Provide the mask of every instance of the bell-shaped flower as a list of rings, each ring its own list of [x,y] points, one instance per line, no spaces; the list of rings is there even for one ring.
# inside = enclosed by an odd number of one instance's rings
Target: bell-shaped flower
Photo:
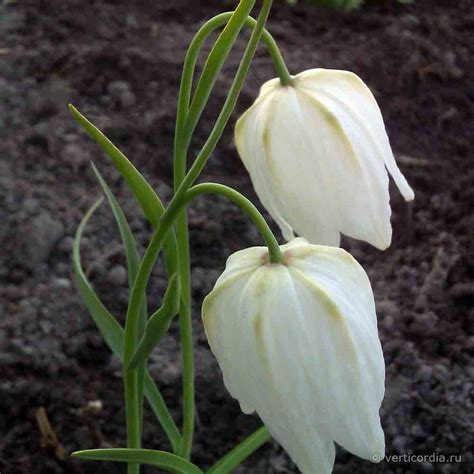
[[[251,177],[255,189],[262,203],[278,224],[286,240],[292,240],[294,232],[315,244],[339,246],[340,233],[366,241],[380,249],[385,249],[390,245],[392,233],[387,168],[406,201],[414,199],[414,194],[395,162],[378,105],[370,90],[357,75],[347,71],[312,69],[294,76],[291,85],[282,86],[277,78],[264,84],[256,101],[236,123],[235,138],[238,152]]]
[[[267,248],[255,247],[237,252],[228,259],[226,269],[204,302],[202,313],[206,333],[212,350],[222,370],[225,384],[231,395],[238,400],[244,413],[256,411],[272,435],[284,448],[303,473],[323,474],[332,472],[335,456],[335,442],[357,456],[374,461],[382,460],[384,456],[384,434],[380,425],[379,411],[384,394],[385,373],[383,355],[378,335],[373,293],[366,273],[350,254],[340,248],[311,245],[305,239],[299,238],[281,247],[284,256],[281,264],[267,264]]]

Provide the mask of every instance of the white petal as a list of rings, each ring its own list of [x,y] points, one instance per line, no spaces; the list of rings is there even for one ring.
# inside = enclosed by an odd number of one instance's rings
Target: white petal
[[[285,265],[264,265],[226,279],[206,299],[203,306],[203,319],[211,347],[219,362],[228,391],[238,399],[244,412],[256,411],[271,433],[284,447],[303,473],[330,473],[334,460],[334,440],[360,457],[384,456],[384,439],[378,412],[384,392],[384,363],[378,336],[372,292],[366,274],[350,255],[340,249],[309,245],[302,239],[296,239],[281,247],[285,254]],[[248,251],[239,254],[245,260]]]
[[[267,131],[266,162],[269,177],[273,190],[285,189],[280,195],[279,205],[284,216],[297,233],[312,242],[338,246],[340,238],[338,217],[333,207],[334,199],[332,180],[328,174],[331,170],[326,167],[324,161],[320,161],[314,153],[308,128],[308,117],[300,106],[295,89],[285,88],[279,92],[280,98],[275,101]],[[310,124],[319,128],[320,148],[324,148],[324,139],[332,133],[323,122]],[[326,150],[321,150],[321,154],[325,154]],[[336,142],[328,138],[330,143]]]
[[[301,384],[305,377],[298,356],[299,328],[292,323],[295,303],[291,288],[287,283],[290,277],[287,269],[283,266],[267,265],[259,269],[246,281],[241,280],[222,290],[218,295],[207,297],[203,309],[203,319],[212,349],[216,356],[223,372],[226,386],[231,394],[238,399],[244,412],[256,411],[271,433],[284,447],[303,473],[330,473],[334,462],[334,442],[317,429],[322,423],[314,424],[315,416],[308,416],[307,409],[314,411],[317,404],[312,403],[313,394]],[[318,415],[318,419],[325,414],[320,412]],[[237,293],[243,296],[236,298]]]
[[[339,246],[339,232],[367,241],[380,248],[387,248],[391,238],[390,213],[387,176],[383,163],[370,161],[371,150],[364,146],[364,142],[356,146],[347,135],[342,119],[326,104],[310,92],[301,91],[297,88],[287,88],[279,94],[285,94],[284,99],[275,100],[267,134],[267,156],[269,180],[273,183],[272,189],[285,189],[285,200],[281,202],[282,213],[295,230],[312,242],[335,246]]]
[[[310,163],[310,169],[305,169],[305,152],[300,153],[302,140],[304,145],[306,135],[297,125],[304,123],[305,119],[297,108],[291,107],[291,98],[295,98],[294,88],[284,88],[276,91],[263,102],[249,110],[239,121],[236,128],[236,144],[240,155],[251,177],[255,189],[260,199],[280,227],[285,238],[290,241],[293,237],[293,229],[310,240],[329,245],[339,245],[339,232],[336,225],[330,223],[334,214],[327,209],[326,203],[330,202],[330,198],[315,174],[317,163]]]
[[[354,73],[347,71],[320,69],[312,69],[295,76],[295,82],[303,87],[341,102],[353,116],[358,118],[359,123],[364,126],[371,135],[377,139],[377,145],[380,149],[380,155],[405,200],[409,201],[414,199],[414,192],[399,169],[394,158],[386,132],[381,111],[372,93],[365,83]]]
[[[308,240],[302,237],[298,237],[291,240],[285,244],[281,246],[280,247],[282,252],[288,252],[288,251],[296,249],[300,247],[307,248],[308,246]]]
[[[277,80],[270,81],[263,86],[256,102],[239,120],[236,129],[236,142],[239,154],[251,176],[254,187],[260,199],[280,227],[286,240],[294,238],[294,231],[314,243],[339,246],[340,233],[366,241],[380,249],[385,249],[390,245],[392,233],[387,168],[407,201],[415,196],[396,165],[378,106],[369,89],[355,74],[344,71],[314,69],[295,76],[293,87],[281,87]]]
[[[383,161],[377,159],[378,149],[369,135],[365,133],[362,124],[355,121],[348,112],[347,108],[342,107],[336,102],[321,95],[317,95],[309,91],[299,90],[300,100],[309,118],[308,123],[315,120],[315,114],[319,115],[321,120],[326,120],[334,129],[337,134],[333,139],[343,141],[345,146],[341,151],[334,148],[333,154],[329,146],[326,155],[318,154],[317,159],[325,162],[325,169],[331,180],[332,194],[334,201],[334,210],[339,217],[339,229],[343,234],[366,241],[381,249],[385,249],[390,245],[392,230],[390,222],[391,210],[389,203],[388,178]],[[315,135],[312,143],[315,150],[318,145]],[[312,102],[311,106],[305,102]]]
[[[326,401],[325,410],[331,414],[330,431],[333,439],[351,452],[368,460],[375,454],[382,458],[384,454],[384,436],[380,425],[379,410],[384,394],[384,365],[382,349],[378,338],[374,303],[370,284],[364,271],[350,255],[339,249],[325,248],[323,252],[319,251],[298,258],[298,249],[292,253],[288,266],[294,277],[296,293],[304,314],[308,314],[319,302],[320,308],[313,319],[306,318],[308,325],[304,334],[307,338],[305,346],[318,348],[315,357],[325,369],[326,376],[313,381],[317,394]],[[302,355],[301,360],[309,360]]]
[[[292,227],[288,223],[282,215],[279,203],[277,198],[278,194],[278,190],[272,190],[272,183],[269,182],[266,168],[265,151],[264,147],[265,141],[266,126],[269,116],[272,99],[268,93],[258,98],[254,105],[238,120],[235,130],[235,142],[240,156],[251,178],[255,190],[262,203],[279,226],[283,235],[286,240],[291,240],[294,236]]]

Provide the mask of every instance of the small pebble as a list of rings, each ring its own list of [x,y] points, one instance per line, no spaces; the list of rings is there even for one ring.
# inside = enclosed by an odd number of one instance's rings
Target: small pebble
[[[120,104],[121,104],[123,108],[128,108],[132,106],[136,103],[136,97],[134,93],[130,91],[126,91],[121,94],[120,99]]]
[[[67,236],[62,239],[61,240],[58,245],[58,249],[61,253],[65,254],[69,254],[72,252],[73,248],[74,241],[73,237],[69,236]]]
[[[124,286],[127,282],[127,272],[125,268],[121,265],[117,265],[113,267],[112,267],[108,273],[108,277],[107,278],[110,283],[117,286]]]
[[[32,214],[37,211],[40,207],[40,202],[37,200],[33,198],[28,198],[24,200],[23,206],[24,210],[31,214]]]
[[[62,149],[60,155],[62,163],[68,164],[77,169],[84,166],[89,162],[90,157],[88,151],[82,146],[78,144],[74,143],[67,143]]]
[[[67,289],[71,288],[72,285],[70,280],[66,278],[54,278],[52,281],[52,285],[54,288],[63,289]]]

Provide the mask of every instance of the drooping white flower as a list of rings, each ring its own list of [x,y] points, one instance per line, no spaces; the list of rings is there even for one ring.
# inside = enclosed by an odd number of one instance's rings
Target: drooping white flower
[[[396,164],[385,129],[381,112],[370,90],[358,76],[348,71],[315,69],[296,74],[290,86],[281,86],[279,79],[274,79],[264,84],[256,101],[236,123],[235,140],[239,154],[250,175],[259,198],[280,227],[286,240],[292,240],[295,232],[315,244],[339,246],[340,233],[366,241],[380,249],[390,246],[392,230],[390,221],[391,211],[389,200],[387,168],[406,201],[414,199],[414,193]]]
[[[254,247],[235,253],[228,259],[226,269],[203,304],[202,315],[208,340],[222,370],[226,387],[245,413],[256,411],[272,435],[285,449],[304,474],[326,474],[332,471],[335,455],[334,441],[356,455],[374,461],[384,458],[384,435],[380,423],[379,410],[384,394],[384,360],[378,335],[374,301],[370,283],[362,267],[344,250],[332,247],[310,245],[301,237],[281,247],[284,257],[283,264],[267,264],[267,247]]]

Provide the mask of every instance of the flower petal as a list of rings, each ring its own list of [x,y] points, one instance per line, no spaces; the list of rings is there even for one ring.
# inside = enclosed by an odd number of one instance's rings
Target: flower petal
[[[287,282],[290,277],[287,269],[282,266],[267,265],[259,269],[245,282],[234,283],[241,286],[226,287],[218,296],[206,300],[203,309],[203,319],[212,349],[224,374],[224,381],[230,393],[239,400],[242,409],[246,414],[256,410],[271,433],[284,447],[303,473],[331,473],[335,453],[333,441],[320,432],[317,427],[322,423],[315,424],[317,403],[313,403],[313,394],[300,383],[304,375],[297,352],[299,335],[298,328],[292,322],[295,303],[290,284],[281,285],[282,279]],[[240,293],[242,298],[234,296]]]
[[[268,97],[268,92],[263,98],[259,98],[253,106],[238,120],[235,130],[235,141],[241,159],[250,175],[254,188],[260,200],[280,228],[283,235],[286,240],[290,240],[294,238],[293,229],[282,215],[280,211],[280,207],[278,197],[272,190],[272,185],[268,180],[266,167],[264,143],[265,129],[269,115],[272,100]]]
[[[380,154],[387,168],[404,198],[409,201],[414,199],[414,192],[399,169],[392,152],[380,109],[372,93],[365,83],[355,74],[349,71],[333,70],[319,68],[305,71],[295,77],[295,81],[303,87],[311,90],[317,94],[326,96],[340,102],[343,106],[373,137],[377,137],[377,145],[380,149]]]
[[[285,264],[266,264],[235,273],[238,260],[248,261],[247,255],[260,253],[252,249],[239,252],[229,269],[234,277],[220,279],[216,287],[205,300],[203,307],[203,320],[210,344],[223,372],[225,384],[232,396],[238,399],[245,414],[256,411],[271,433],[281,443],[303,473],[330,473],[334,460],[334,440],[360,457],[370,459],[374,455],[384,457],[384,436],[380,425],[379,410],[384,392],[384,362],[378,335],[372,291],[366,273],[349,254],[341,249],[307,244],[304,239],[296,239],[282,247]]]
[[[318,317],[311,319],[305,333],[308,347],[318,347],[317,360],[325,367],[326,375],[313,382],[319,396],[326,401],[325,410],[331,414],[330,432],[332,439],[354,454],[369,460],[376,454],[381,460],[384,455],[384,436],[380,425],[379,410],[384,394],[385,373],[383,355],[377,331],[375,306],[369,281],[361,266],[346,252],[340,249],[324,248],[323,253],[319,250],[299,258],[297,250],[293,252],[288,265],[293,276],[300,305],[309,309],[323,303],[325,308],[318,311]]]
[[[339,247],[340,233],[368,242],[382,250],[390,246],[392,233],[387,168],[407,201],[415,196],[396,165],[379,108],[370,90],[355,74],[344,71],[314,69],[294,76],[293,86],[282,87],[277,80],[270,81],[262,87],[260,95],[253,105],[238,121],[235,134],[237,149],[250,175],[259,198],[280,227],[286,240],[292,240],[295,232],[315,243]]]

